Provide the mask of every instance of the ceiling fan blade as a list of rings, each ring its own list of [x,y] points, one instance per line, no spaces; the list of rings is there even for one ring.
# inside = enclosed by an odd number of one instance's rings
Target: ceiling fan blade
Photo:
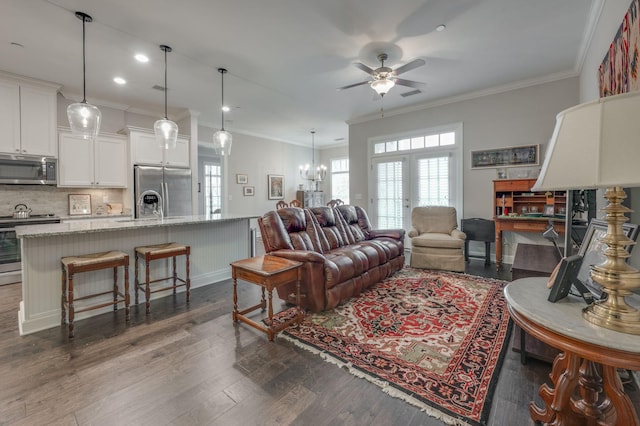
[[[425,65],[426,62],[422,59],[416,59],[398,68],[392,72],[396,75],[399,75],[406,72],[419,67]]]
[[[361,82],[344,86],[336,89],[338,91],[339,91],[363,85],[369,83],[369,81],[364,81],[362,82]]]
[[[368,74],[373,75],[375,70],[359,62],[355,62],[354,65],[355,66]]]
[[[415,88],[420,89],[420,88],[424,88],[426,85],[426,83],[409,80],[402,79],[396,78],[398,79],[394,79],[394,82],[399,85]]]

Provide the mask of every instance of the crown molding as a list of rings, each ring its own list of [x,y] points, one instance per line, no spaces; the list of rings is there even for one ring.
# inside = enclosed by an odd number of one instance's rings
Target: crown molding
[[[578,76],[579,74],[574,70],[552,74],[528,80],[524,80],[517,82],[466,93],[461,95],[434,100],[430,102],[384,111],[385,118],[423,110],[470,100],[511,91],[548,83]],[[349,125],[359,124],[380,119],[380,115],[378,111],[377,113],[354,118],[345,122]]]

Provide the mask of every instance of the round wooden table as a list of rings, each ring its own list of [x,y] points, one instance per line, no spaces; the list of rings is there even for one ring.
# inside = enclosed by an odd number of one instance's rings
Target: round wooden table
[[[625,393],[616,368],[640,370],[640,337],[603,328],[592,324],[582,318],[582,309],[587,306],[582,299],[571,295],[555,303],[547,302],[549,290],[546,286],[548,278],[524,278],[508,284],[504,291],[510,313],[514,321],[530,335],[562,351],[556,358],[550,376],[554,387],[542,384],[539,393],[546,406],[541,408],[531,401],[529,408],[532,420],[546,424],[559,425],[581,425],[586,424],[640,426],[640,422],[633,404]],[[640,297],[634,295],[626,299],[635,306],[640,306]]]

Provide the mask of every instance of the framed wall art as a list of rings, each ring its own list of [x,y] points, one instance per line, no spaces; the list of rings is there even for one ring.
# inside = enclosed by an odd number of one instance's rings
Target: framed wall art
[[[255,194],[255,187],[253,186],[244,186],[243,189],[243,195],[246,196],[254,196]]]
[[[244,174],[236,174],[236,180],[237,184],[247,184],[248,182],[248,175]]]
[[[268,199],[273,200],[284,199],[284,175],[268,175]]]
[[[530,145],[491,149],[471,151],[471,169],[490,168],[518,167],[533,166],[539,165],[540,149],[539,144]]]
[[[597,298],[602,297],[602,291],[601,286],[593,281],[590,275],[590,269],[591,265],[597,265],[603,262],[606,258],[604,252],[607,246],[601,239],[607,234],[607,223],[601,219],[592,219],[588,226],[581,246],[578,253],[584,258],[577,277]],[[639,230],[638,225],[626,223],[622,225],[624,234],[633,241],[637,240]],[[633,246],[627,246],[627,251],[631,250]]]
[[[91,215],[91,198],[90,194],[69,194],[69,215]]]

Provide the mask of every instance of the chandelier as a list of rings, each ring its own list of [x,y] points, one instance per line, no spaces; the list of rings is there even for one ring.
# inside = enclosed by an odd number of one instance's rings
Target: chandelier
[[[311,131],[312,141],[312,161],[311,165],[308,163],[299,167],[299,173],[301,178],[305,180],[310,182],[315,183],[315,191],[318,191],[318,184],[323,181],[326,177],[327,171],[327,167],[321,164],[316,167],[315,162],[315,131]]]

